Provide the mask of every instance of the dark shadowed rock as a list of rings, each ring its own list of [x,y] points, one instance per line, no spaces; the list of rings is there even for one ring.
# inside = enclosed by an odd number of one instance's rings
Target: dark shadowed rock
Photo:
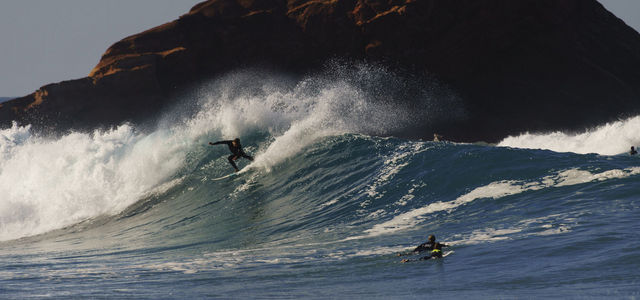
[[[150,119],[172,102],[175,94],[198,83],[237,68],[260,66],[302,75],[317,70],[330,59],[335,58],[381,63],[403,72],[432,74],[459,94],[467,114],[466,119],[420,124],[402,134],[409,137],[431,138],[435,131],[457,140],[474,141],[478,140],[495,141],[507,135],[521,132],[565,129],[579,130],[621,117],[640,113],[640,35],[606,10],[596,0],[466,0],[452,1],[430,0],[336,0],[328,1],[291,0],[287,1],[213,0],[198,4],[188,13],[177,20],[124,39],[111,46],[87,78],[44,86],[33,94],[0,105],[0,119],[5,127],[13,120],[55,130],[82,129],[113,125],[125,121],[140,122]]]

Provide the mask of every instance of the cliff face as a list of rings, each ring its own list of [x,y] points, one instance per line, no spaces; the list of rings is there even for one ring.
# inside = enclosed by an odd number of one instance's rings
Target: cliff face
[[[450,1],[428,0],[211,0],[199,4],[177,20],[124,39],[110,47],[87,78],[45,86],[31,95],[4,103],[0,107],[0,119],[5,127],[13,119],[42,128],[51,127],[55,130],[86,129],[129,121],[140,122],[155,115],[170,102],[174,93],[192,84],[237,68],[258,65],[301,74],[318,68],[329,59],[337,57],[383,63],[405,70],[431,73],[457,91],[463,100],[468,118],[445,124],[428,124],[406,133],[407,136],[430,138],[435,130],[457,140],[475,141],[479,140],[492,141],[524,131],[568,129],[580,129],[624,116],[640,113],[640,35],[607,11],[595,0],[470,0]]]

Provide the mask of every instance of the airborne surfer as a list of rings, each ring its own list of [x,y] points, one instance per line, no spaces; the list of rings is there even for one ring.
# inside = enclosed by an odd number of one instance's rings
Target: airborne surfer
[[[408,253],[402,253],[397,255],[399,256],[413,254],[417,254],[425,251],[429,251],[429,255],[420,258],[419,260],[427,260],[433,258],[443,258],[442,247],[449,247],[449,245],[443,244],[436,242],[436,239],[434,235],[429,235],[427,242],[423,243],[418,246],[412,251]],[[407,262],[412,261],[408,259],[404,259],[400,262]]]
[[[218,141],[214,143],[210,142],[208,143],[211,145],[225,144],[228,145],[229,149],[233,154],[228,157],[228,160],[237,173],[239,170],[235,162],[238,158],[243,157],[253,162],[253,157],[246,154],[242,149],[239,138],[236,138],[233,140]]]

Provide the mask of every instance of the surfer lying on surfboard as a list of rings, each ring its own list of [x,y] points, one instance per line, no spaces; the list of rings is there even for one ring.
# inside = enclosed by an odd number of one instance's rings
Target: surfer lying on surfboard
[[[246,158],[253,162],[253,157],[250,156],[245,153],[242,149],[239,138],[235,138],[234,140],[223,141],[219,141],[214,143],[210,142],[208,143],[211,145],[225,144],[228,145],[229,149],[233,154],[228,157],[228,160],[235,170],[235,172],[238,172],[239,170],[237,166],[234,161],[241,157],[242,157]]]
[[[427,260],[433,258],[443,258],[442,247],[449,247],[449,245],[439,243],[435,241],[436,239],[434,235],[428,235],[428,241],[418,246],[412,251],[408,253],[402,253],[397,256],[413,254],[417,254],[426,251],[430,251],[430,254],[426,256],[420,258],[419,260]],[[411,260],[405,259],[401,262],[407,262]]]

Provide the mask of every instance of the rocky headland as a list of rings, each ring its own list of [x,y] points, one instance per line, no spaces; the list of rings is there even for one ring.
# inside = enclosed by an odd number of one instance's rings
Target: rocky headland
[[[619,118],[640,114],[640,35],[594,0],[462,0],[456,1],[422,0],[211,0],[199,4],[177,20],[126,38],[111,46],[87,77],[43,86],[32,94],[0,104],[0,126],[7,127],[13,119],[22,124],[30,123],[37,129],[63,132],[70,129],[82,130],[115,125],[125,121],[139,123],[151,120],[167,107],[173,105],[177,95],[197,84],[238,68],[258,66],[301,75],[319,70],[329,59],[338,58],[383,64],[404,72],[431,74],[458,94],[466,113],[463,119],[421,124],[403,133],[406,137],[431,139],[435,131],[455,140],[494,142],[506,136],[526,131],[580,130]]]

